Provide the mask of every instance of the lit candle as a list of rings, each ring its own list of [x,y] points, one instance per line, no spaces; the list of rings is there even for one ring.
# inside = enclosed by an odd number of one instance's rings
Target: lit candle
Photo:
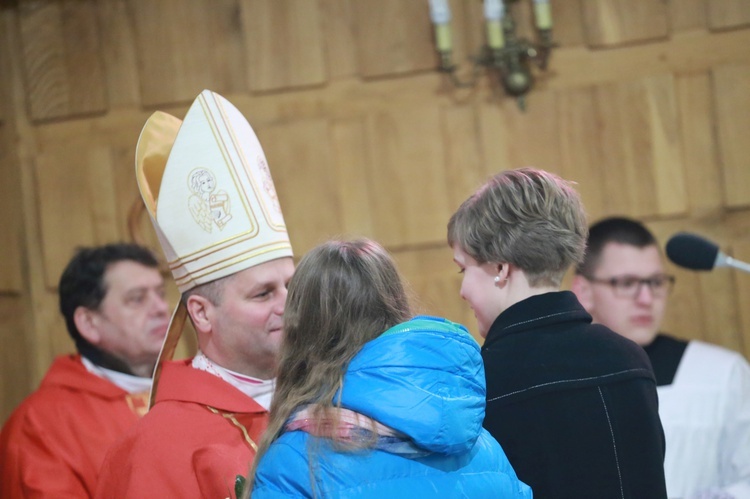
[[[550,0],[534,0],[534,10],[536,23],[536,27],[540,30],[550,30],[552,27],[552,15],[551,11]]]
[[[438,51],[443,52],[447,52],[451,50],[452,46],[450,27],[451,14],[448,0],[429,0],[431,22],[434,24],[436,42]]]
[[[504,4],[502,0],[484,0],[484,14],[486,22],[487,45],[493,50],[498,50],[503,48],[504,44],[504,36],[501,23],[504,13]]]

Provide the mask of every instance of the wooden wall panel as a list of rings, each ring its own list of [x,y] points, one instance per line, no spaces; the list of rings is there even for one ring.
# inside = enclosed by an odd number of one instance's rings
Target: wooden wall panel
[[[555,92],[547,91],[538,91],[529,97],[526,111],[521,111],[514,99],[494,99],[490,105],[484,105],[479,108],[479,116],[481,145],[487,170],[491,174],[508,169],[526,166],[531,166],[559,172],[560,143],[557,128],[556,102],[557,96]]]
[[[303,0],[255,0],[242,2],[242,17],[246,42],[247,68],[250,89],[255,91],[274,90],[321,84],[326,80],[327,75],[326,71],[319,5],[317,1]]]
[[[92,1],[63,0],[55,2],[33,3],[23,3],[20,9],[20,31],[23,48],[23,64],[25,75],[27,102],[31,119],[41,121],[103,112],[107,109],[106,92],[95,7]]]
[[[602,186],[605,185],[604,152],[598,140],[590,140],[600,135],[600,123],[597,114],[594,87],[585,87],[559,92],[557,109],[560,143],[560,173],[565,179],[576,182],[576,189],[580,194],[589,217],[593,220],[599,218],[606,212],[609,201]]]
[[[28,337],[25,333],[24,316],[23,312],[25,305],[23,299],[17,296],[0,295],[0,365],[2,365],[2,376],[0,376],[0,425],[4,423],[11,412],[35,386],[32,381],[33,377],[32,366],[28,359],[32,356],[32,349]]]
[[[682,139],[682,155],[685,167],[686,188],[690,211],[697,216],[718,212],[721,208],[723,200],[721,172],[717,154],[716,137],[714,133],[714,112],[710,77],[706,72],[680,75],[676,79],[676,84]]]
[[[552,8],[553,30],[553,39],[562,47],[578,47],[584,45],[585,37],[582,14],[581,0],[565,0],[565,2],[549,2]]]
[[[364,119],[360,118],[335,120],[331,125],[331,138],[335,159],[336,168],[334,173],[335,181],[341,202],[340,213],[344,233],[355,236],[366,236],[373,237],[375,232],[374,225],[374,215],[371,209],[373,203],[369,186],[367,173],[373,166],[369,164],[370,156],[367,147],[367,132]]]
[[[62,144],[40,154],[34,162],[36,186],[39,198],[39,225],[42,235],[46,281],[48,288],[54,288],[65,265],[77,246],[99,244],[122,239],[118,229],[123,224],[117,220],[116,202],[117,198],[109,150],[101,147],[92,147],[87,143]]]
[[[707,4],[711,3],[715,3],[716,0],[671,0],[668,2],[670,27],[672,34],[698,29],[705,29],[707,25]]]
[[[397,0],[355,0],[354,4],[356,24],[358,58],[360,75],[364,77],[377,77],[437,68],[437,58],[427,2],[421,2]]]
[[[441,108],[441,118],[442,128],[441,141],[445,146],[446,163],[445,180],[448,192],[447,205],[451,215],[489,176],[495,173],[488,170],[486,162],[481,153],[480,138],[476,109],[472,106],[461,105]],[[447,226],[448,218],[444,224],[444,230]]]
[[[2,258],[0,258],[0,293],[20,293],[23,288],[22,263],[23,220],[22,213],[22,195],[19,188],[20,180],[18,163],[13,146],[15,139],[15,135],[9,123],[5,124],[0,123],[0,174],[4,180],[0,184],[0,234],[2,238]]]
[[[703,295],[701,287],[701,276],[694,272],[679,269],[672,265],[670,272],[676,276],[676,283],[673,291],[669,298],[662,330],[668,334],[681,338],[702,340],[707,327],[703,314]],[[667,237],[659,237],[659,241],[667,241]]]
[[[733,271],[723,268],[706,273],[699,273],[701,296],[701,313],[705,327],[702,337],[706,342],[719,344],[734,350],[742,350],[742,333],[740,329],[740,323],[738,305],[734,298],[737,294],[733,278]]]
[[[750,3],[746,0],[707,0],[708,8],[709,28],[714,29],[735,28],[750,25]]]
[[[325,51],[329,78],[333,79],[356,75],[357,67],[355,22],[352,2],[348,0],[319,0],[322,20],[322,31],[325,35]]]
[[[139,72],[134,27],[128,12],[128,0],[96,0],[98,17],[100,28],[101,48],[104,64],[108,100],[110,107],[127,106],[138,106],[140,102]]]
[[[2,15],[2,10],[0,10],[0,74],[5,75],[12,75],[13,73],[10,61],[12,56],[12,34],[10,29],[5,27],[11,25],[5,21],[10,18],[6,15]],[[10,76],[6,76],[0,79],[0,125],[2,125],[12,114],[8,108],[12,102],[10,95]]]
[[[643,42],[667,37],[669,31],[668,16],[668,4],[662,0],[642,0],[635,2],[631,0],[581,0],[586,31],[586,40],[588,45],[596,47],[620,45],[635,42]]]
[[[686,211],[687,205],[674,83],[672,75],[660,75],[636,81],[596,86],[596,102],[600,127],[599,141],[603,150],[602,158],[605,182],[602,186],[607,199],[607,209],[609,213],[628,213],[637,217],[656,215],[672,215]]]
[[[714,94],[716,104],[719,147],[723,175],[726,204],[731,207],[750,206],[750,169],[748,161],[750,157],[750,141],[748,141],[748,130],[750,130],[750,77],[750,64],[733,64],[715,68],[713,72]]]
[[[157,2],[146,0],[129,0],[128,10],[134,26],[142,104],[146,106],[152,106],[191,101],[206,87],[221,94],[244,90],[244,64],[241,26],[239,21],[237,0],[195,0],[187,2],[180,0],[164,0]]]
[[[460,291],[462,275],[458,273],[458,268],[452,261],[452,250],[444,243],[430,248],[397,251],[393,253],[400,273],[405,279],[413,294],[413,312],[444,317],[455,322],[465,325],[474,336],[479,339],[476,320],[469,306],[460,297]]]
[[[256,131],[266,154],[282,208],[295,255],[300,257],[316,245],[342,232],[341,207],[337,183],[333,180],[336,170],[331,149],[328,126],[326,120],[311,120],[260,128]]]
[[[445,156],[442,146],[435,138],[440,136],[440,111],[434,106],[421,106],[373,113],[368,119],[368,152],[371,156],[368,166],[367,176],[371,191],[372,209],[374,216],[375,238],[386,246],[410,245],[445,241],[444,227],[451,212],[447,204],[447,187],[445,183]]]

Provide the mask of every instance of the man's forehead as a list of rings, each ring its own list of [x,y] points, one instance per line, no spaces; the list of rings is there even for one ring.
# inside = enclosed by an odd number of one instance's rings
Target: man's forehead
[[[643,247],[637,247],[632,245],[615,242],[608,242],[603,249],[598,264],[599,270],[606,271],[613,274],[623,275],[627,274],[638,275],[649,275],[658,272],[662,272],[664,268],[661,252],[656,245],[651,245]]]
[[[229,278],[233,281],[239,281],[244,285],[259,284],[257,285],[276,282],[280,280],[284,281],[290,278],[294,271],[294,266],[292,258],[283,258],[274,260],[242,270]]]
[[[148,266],[132,260],[120,260],[109,264],[104,274],[104,282],[107,289],[116,288],[125,290],[139,288],[158,286],[164,285],[164,280],[161,274],[157,268]]]

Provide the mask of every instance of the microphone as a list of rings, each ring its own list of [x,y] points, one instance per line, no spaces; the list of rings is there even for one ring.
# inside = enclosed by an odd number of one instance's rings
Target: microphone
[[[718,245],[700,236],[685,232],[680,232],[670,238],[666,245],[666,253],[669,259],[677,265],[692,270],[707,271],[717,267],[731,267],[750,273],[750,264],[735,259],[720,251]]]

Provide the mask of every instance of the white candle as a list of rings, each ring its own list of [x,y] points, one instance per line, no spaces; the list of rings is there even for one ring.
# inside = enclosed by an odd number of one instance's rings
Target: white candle
[[[552,17],[550,0],[534,0],[534,9],[536,24],[537,28],[541,30],[548,30],[552,28]]]
[[[429,0],[430,14],[431,20],[435,28],[435,34],[437,49],[441,52],[446,52],[451,50],[452,46],[452,41],[450,29],[451,11],[447,0]]]
[[[501,24],[504,13],[505,6],[502,0],[484,0],[484,13],[486,24],[487,45],[494,50],[500,50],[504,45],[504,37]]]

